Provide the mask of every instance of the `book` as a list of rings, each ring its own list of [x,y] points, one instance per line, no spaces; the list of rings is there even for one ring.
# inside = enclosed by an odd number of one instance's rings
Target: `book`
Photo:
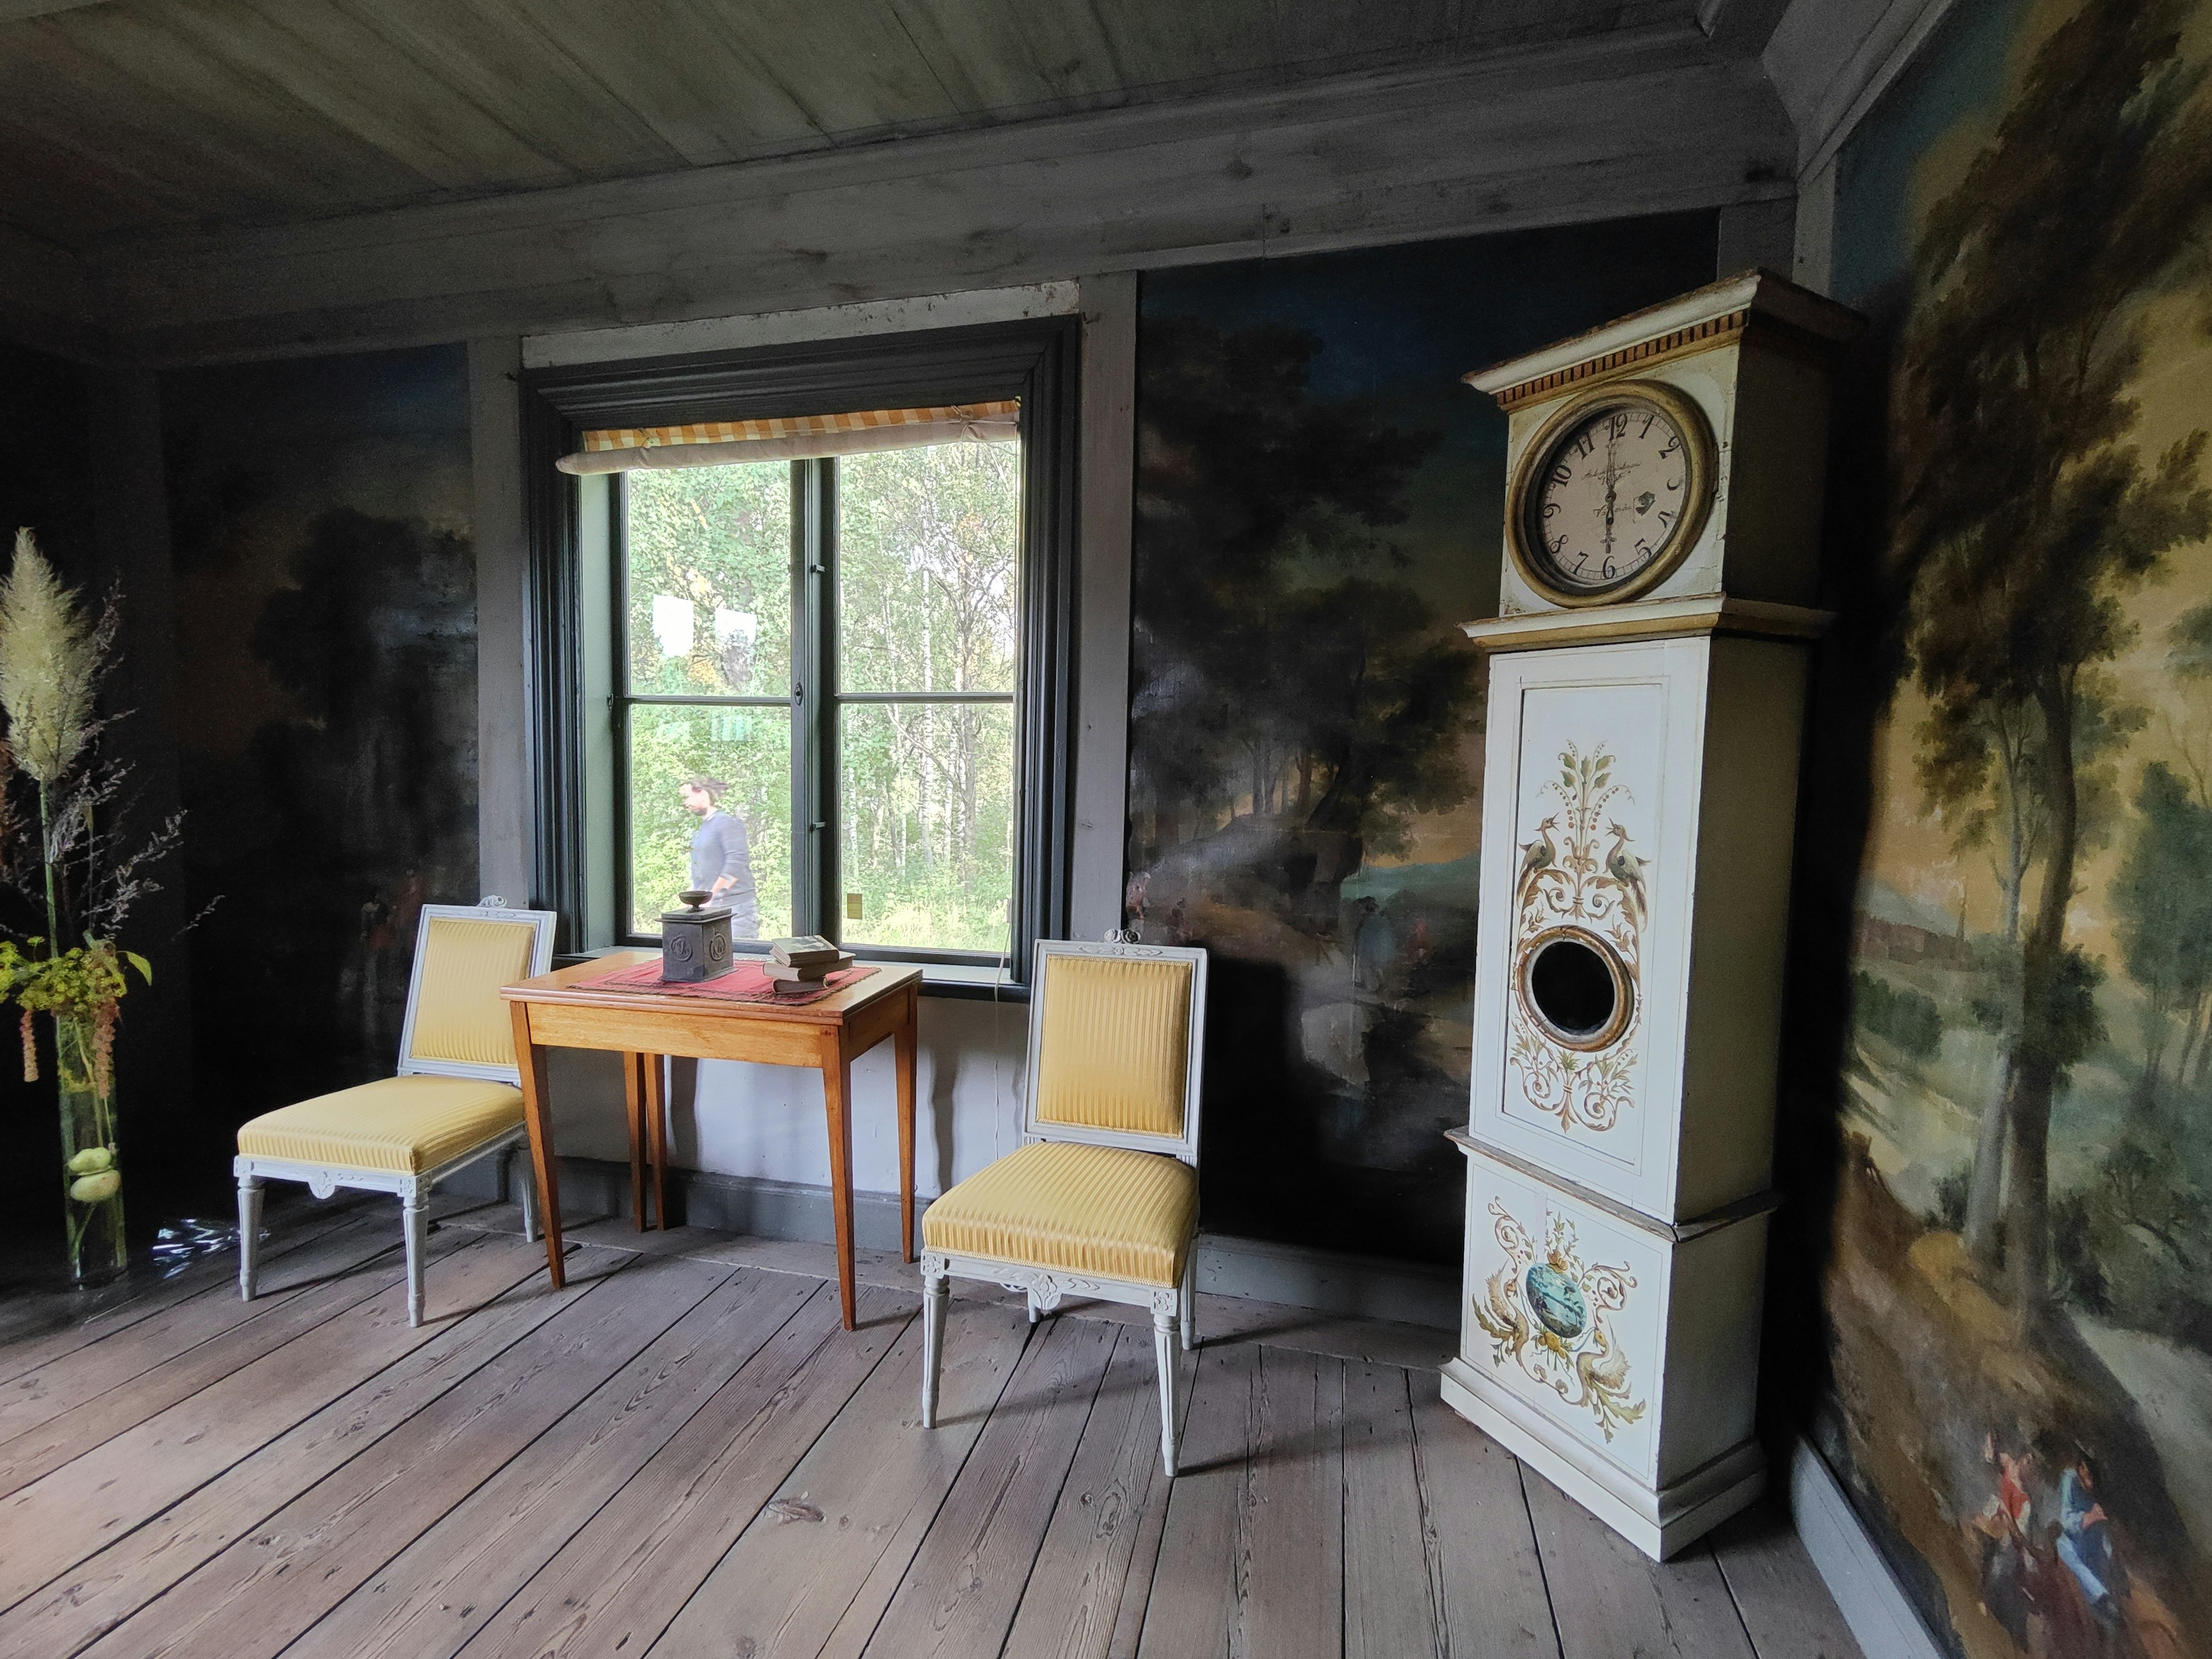
[[[810,965],[816,963],[835,963],[846,954],[823,936],[815,935],[775,940],[771,944],[769,955],[775,963],[787,966]]]
[[[818,984],[830,973],[853,965],[854,959],[849,953],[836,951],[830,960],[789,963],[771,960],[763,963],[762,971],[771,981],[781,984]]]

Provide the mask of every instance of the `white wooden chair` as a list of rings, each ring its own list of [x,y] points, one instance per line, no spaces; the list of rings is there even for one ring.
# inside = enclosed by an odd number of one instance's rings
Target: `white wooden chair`
[[[1150,1307],[1153,1316],[1165,1472],[1177,1471],[1175,1395],[1177,1351],[1194,1342],[1194,1285],[1206,951],[1198,949],[1038,941],[1021,1147],[939,1196],[923,1217],[924,1358],[922,1426],[934,1427],[949,1277],[983,1279],[1025,1292],[1031,1323],[1070,1296]]]
[[[256,1294],[263,1182],[270,1178],[303,1182],[319,1200],[343,1188],[397,1194],[402,1200],[410,1326],[422,1324],[428,1197],[437,1182],[468,1164],[506,1152],[527,1139],[510,1013],[500,988],[549,969],[556,918],[552,912],[512,909],[489,900],[477,907],[427,905],[422,908],[396,1076],[283,1107],[240,1126],[234,1168],[239,1184],[240,1295],[248,1301]],[[537,1237],[534,1180],[521,1183],[526,1237]]]

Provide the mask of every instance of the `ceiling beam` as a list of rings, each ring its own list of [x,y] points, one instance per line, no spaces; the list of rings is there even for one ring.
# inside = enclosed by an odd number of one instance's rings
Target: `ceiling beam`
[[[122,335],[155,362],[177,362],[746,313],[1043,281],[1108,270],[1325,250],[1775,198],[1792,192],[1793,133],[1755,62],[1721,55],[1686,21],[1680,27],[1514,52],[1480,60],[866,145],[851,149],[223,234],[172,234],[94,246],[87,256]]]
[[[1763,52],[1789,5],[1790,0],[1697,0],[1696,22],[1717,50],[1737,55],[1755,57]]]
[[[85,9],[95,5],[109,3],[109,0],[0,0],[0,23],[24,21]]]

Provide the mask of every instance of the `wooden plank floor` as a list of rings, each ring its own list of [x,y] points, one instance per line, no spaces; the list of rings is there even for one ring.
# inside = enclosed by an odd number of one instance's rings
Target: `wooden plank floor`
[[[994,1296],[952,1304],[939,1429],[916,1425],[921,1335],[911,1269],[871,1262],[855,1333],[841,1329],[826,1253],[681,1231],[646,1240],[610,1224],[577,1228],[567,1291],[548,1291],[538,1253],[501,1228],[511,1211],[453,1217],[434,1234],[427,1325],[407,1327],[394,1215],[376,1206],[301,1226],[267,1261],[264,1296],[247,1307],[212,1265],[64,1328],[19,1317],[0,1349],[0,1652],[14,1659],[416,1659],[962,1658],[1102,1659],[1693,1656],[1698,1659],[1858,1659],[1858,1651],[1786,1523],[1759,1512],[1664,1566],[1648,1562],[1439,1403],[1432,1370],[1389,1356],[1436,1337],[1206,1302],[1200,1320],[1221,1333],[1185,1359],[1183,1474],[1159,1475],[1150,1322],[1085,1310],[1030,1328],[1018,1306]]]

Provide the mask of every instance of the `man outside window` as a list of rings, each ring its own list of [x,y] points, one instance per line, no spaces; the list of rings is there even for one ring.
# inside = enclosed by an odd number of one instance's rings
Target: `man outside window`
[[[729,908],[732,939],[759,938],[758,905],[744,825],[739,818],[720,810],[719,799],[731,787],[718,779],[695,775],[683,784],[680,795],[685,810],[702,819],[690,842],[691,889],[711,891],[710,903]]]

